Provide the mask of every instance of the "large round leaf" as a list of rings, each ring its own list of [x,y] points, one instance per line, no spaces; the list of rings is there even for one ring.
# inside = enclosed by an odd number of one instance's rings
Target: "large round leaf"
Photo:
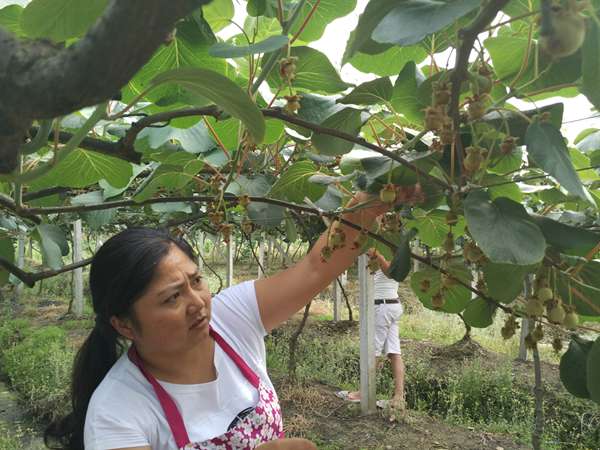
[[[382,53],[373,55],[364,53],[357,53],[348,61],[353,67],[362,72],[367,73],[373,73],[379,76],[396,76],[408,62],[413,61],[417,64],[421,63],[427,56],[427,52],[420,46],[400,47],[394,46]]]
[[[425,79],[423,74],[413,61],[406,63],[395,82],[390,102],[395,111],[404,115],[411,123],[420,123],[423,118],[423,111],[427,105],[420,100],[417,94],[418,89]]]
[[[371,36],[373,31],[381,21],[397,4],[396,0],[372,0],[368,2],[364,12],[360,15],[356,29],[350,33],[350,34],[342,60],[342,64],[348,62],[353,56],[359,52],[364,52],[369,48],[378,45],[371,40]],[[379,46],[380,51],[386,48]]]
[[[398,282],[402,282],[404,280],[411,270],[412,264],[410,245],[411,240],[415,234],[414,230],[408,230],[402,234],[391,262],[388,271],[387,276]]]
[[[429,212],[420,209],[416,209],[412,212],[414,218],[406,221],[406,227],[413,228],[418,231],[419,240],[424,244],[430,247],[440,247],[443,243],[450,230],[450,226],[446,223],[446,216],[449,211],[437,209]],[[463,217],[459,215],[458,222],[452,228],[453,235],[455,239],[463,235],[465,226],[465,221]]]
[[[167,83],[176,83],[197,95],[211,100],[226,112],[242,121],[256,142],[262,142],[265,132],[265,121],[261,112],[246,93],[233,81],[221,74],[208,69],[192,68],[181,68],[160,74],[152,80],[152,85],[156,86]]]
[[[47,38],[59,42],[72,38],[83,36],[90,26],[97,20],[108,4],[108,0],[32,0],[24,10],[21,17],[21,27],[30,38]]]
[[[406,46],[416,44],[428,35],[440,30],[481,5],[480,0],[457,0],[446,2],[431,0],[407,0],[390,11],[373,30],[372,37],[376,42]]]
[[[594,204],[594,202],[590,195],[583,186],[573,166],[563,137],[559,130],[549,123],[535,122],[528,127],[525,137],[529,157],[542,169],[557,180],[568,192]]]
[[[598,404],[600,404],[600,337],[598,337],[590,349],[587,359],[587,389],[592,400]]]
[[[46,174],[33,181],[31,185],[38,189],[57,186],[82,188],[96,183],[100,180],[104,179],[111,185],[117,188],[126,186],[130,181],[132,174],[132,164],[120,159],[100,153],[80,149],[76,149],[68,155]]]
[[[496,308],[496,307],[493,303],[479,297],[477,297],[470,301],[463,312],[463,318],[466,324],[476,328],[486,328],[492,324]]]
[[[465,216],[469,230],[477,243],[492,262],[522,265],[529,265],[538,263],[543,259],[546,247],[546,241],[539,228],[533,223],[522,205],[505,198],[497,198],[492,202],[484,191],[473,191],[467,196],[464,202]]]
[[[330,116],[321,123],[323,127],[337,130],[354,136],[358,135],[363,124],[363,114],[361,110],[350,107],[346,107]],[[326,134],[314,133],[312,139],[312,143],[319,154],[333,156],[344,154],[352,150],[354,143]]]
[[[430,309],[434,309],[431,302],[432,296],[438,292],[442,286],[441,281],[441,272],[430,268],[413,273],[410,283],[412,289],[424,306]],[[441,310],[450,313],[458,313],[464,310],[471,299],[471,291],[459,284],[455,284],[442,291],[445,302]],[[454,263],[447,269],[450,273],[463,282],[470,285],[472,278],[471,271],[461,263]],[[420,288],[423,280],[429,280],[429,287],[425,292]]]
[[[194,67],[213,70],[225,74],[230,69],[224,59],[211,57],[208,53],[209,47],[216,41],[214,36],[204,33],[197,23],[191,20],[184,20],[178,24],[172,42],[159,48],[150,60],[138,72],[123,91],[123,101],[128,102],[148,88],[155,77],[162,72],[185,67]],[[156,87],[146,94],[145,98],[155,102],[160,102],[165,105],[175,103],[179,101],[185,101],[185,92],[177,85],[166,85],[156,88]]]
[[[294,23],[290,30],[291,34],[296,35],[306,20],[308,20],[298,38],[301,42],[311,42],[321,38],[327,26],[336,19],[352,12],[356,6],[356,0],[320,0],[317,6],[315,0],[303,2],[302,8],[297,19]],[[316,7],[315,12],[311,11]]]
[[[362,83],[347,95],[337,101],[338,103],[364,105],[383,104],[391,98],[392,92],[392,85],[389,78],[385,77]]]
[[[596,260],[587,261],[583,258],[565,255],[561,255],[561,260],[573,268],[579,268],[577,276],[575,278],[561,271],[557,272],[557,287],[560,295],[564,302],[573,304],[579,314],[590,316],[600,316],[600,261]]]
[[[55,225],[47,224],[41,224],[36,227],[34,235],[40,243],[42,252],[43,262],[44,265],[53,269],[58,269],[62,267],[62,257],[67,255],[69,252],[69,244],[61,228]]]
[[[0,26],[17,36],[22,37],[24,34],[20,24],[21,16],[23,9],[20,5],[10,5],[0,9]]]
[[[559,368],[561,381],[567,390],[573,395],[580,398],[589,398],[590,396],[587,386],[587,374],[586,370],[587,364],[587,358],[593,343],[573,335],[568,349],[561,358]]]
[[[565,224],[544,216],[536,215],[532,215],[531,218],[539,227],[544,235],[548,244],[558,248],[561,252],[584,256],[593,249],[600,243],[600,234],[592,232],[586,229]]]
[[[214,32],[217,32],[229,25],[234,16],[235,10],[232,0],[213,0],[202,7],[203,16],[206,21]]]
[[[489,262],[483,265],[483,272],[489,296],[498,301],[505,303],[511,303],[523,290],[525,276],[534,270],[535,266],[523,266],[508,264],[501,264]]]

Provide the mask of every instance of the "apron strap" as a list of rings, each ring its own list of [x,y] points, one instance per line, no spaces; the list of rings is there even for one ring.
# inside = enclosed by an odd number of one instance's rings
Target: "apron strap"
[[[143,363],[133,344],[128,351],[128,357],[139,369],[152,386],[160,403],[178,448],[184,448],[190,441],[185,425],[177,406],[172,398],[160,384],[153,375],[148,372],[144,367]],[[215,341],[227,355],[236,365],[245,378],[258,390],[260,382],[260,378],[246,363],[234,349],[210,326],[209,332]]]
[[[129,359],[138,367],[144,376],[151,384],[158,398],[178,448],[184,448],[190,441],[189,437],[182,418],[175,403],[171,397],[166,391],[158,382],[153,375],[146,371],[141,360],[133,344],[128,351]]]
[[[260,383],[260,379],[258,375],[254,372],[234,349],[210,326],[209,333],[221,348],[236,365],[240,371],[249,382],[257,389],[258,389]]]

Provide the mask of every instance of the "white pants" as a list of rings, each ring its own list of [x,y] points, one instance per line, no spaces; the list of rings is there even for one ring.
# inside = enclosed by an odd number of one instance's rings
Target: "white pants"
[[[403,312],[402,304],[398,303],[396,304],[381,304],[375,305],[375,352],[376,356],[392,354],[401,354],[398,322]]]

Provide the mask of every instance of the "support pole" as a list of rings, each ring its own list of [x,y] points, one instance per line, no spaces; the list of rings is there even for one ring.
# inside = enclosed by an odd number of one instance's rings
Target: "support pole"
[[[376,404],[376,364],[374,340],[375,329],[373,276],[369,272],[367,266],[367,254],[362,254],[358,260],[359,290],[360,320],[360,381],[361,403],[361,410],[363,414],[369,414],[375,412]]]
[[[264,273],[262,269],[263,268],[265,267],[265,243],[263,239],[260,239],[260,240],[258,248],[258,263],[259,261],[257,278],[259,279],[263,278],[265,274]]]
[[[17,265],[20,269],[24,269],[25,263],[25,237],[24,233],[20,233],[18,238],[17,255]],[[14,301],[17,302],[20,300],[24,287],[24,283],[17,278],[11,275],[11,278],[16,285],[15,290],[15,294]]]
[[[233,242],[231,238],[227,244],[227,272],[226,287],[229,287],[233,285],[233,265],[234,255]]]
[[[525,343],[525,339],[529,332],[532,324],[529,318],[523,318],[521,322],[520,342],[519,349],[518,360],[523,361],[527,361],[528,353],[527,347]],[[524,281],[524,295],[526,299],[533,295],[533,275],[527,275]]]
[[[83,315],[84,306],[83,295],[83,269],[80,267],[73,270],[73,313],[76,318],[81,318]],[[80,218],[73,223],[73,264],[82,260],[82,222]]]

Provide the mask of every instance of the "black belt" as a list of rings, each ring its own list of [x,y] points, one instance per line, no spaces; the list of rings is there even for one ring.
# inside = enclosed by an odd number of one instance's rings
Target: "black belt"
[[[397,298],[393,299],[375,299],[374,302],[375,305],[386,304],[397,304],[399,303],[399,299]]]

